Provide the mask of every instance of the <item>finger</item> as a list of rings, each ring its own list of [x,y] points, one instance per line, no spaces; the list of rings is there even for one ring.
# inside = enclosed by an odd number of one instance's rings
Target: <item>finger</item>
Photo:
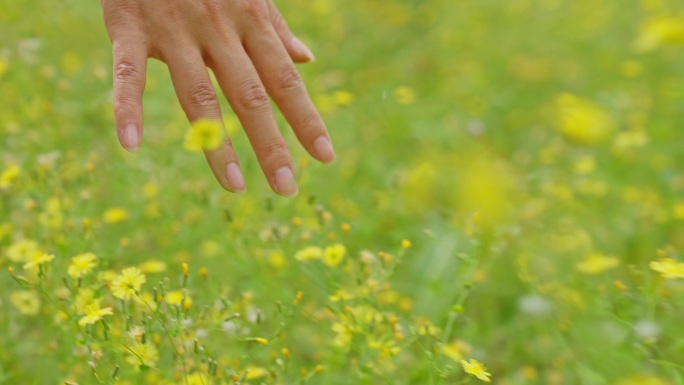
[[[302,63],[315,61],[315,57],[310,49],[300,40],[294,36],[287,25],[286,21],[275,5],[271,0],[267,0],[270,18],[275,30],[293,61]]]
[[[294,176],[292,161],[287,145],[279,130],[273,114],[269,98],[254,67],[238,41],[232,44],[219,44],[210,52],[212,68],[219,84],[242,124],[259,161],[262,169],[273,191],[284,196],[295,196],[299,190]]]
[[[303,82],[292,61],[288,56],[283,46],[273,31],[255,31],[246,35],[244,43],[257,71],[268,91],[294,131],[298,139],[309,153],[318,160],[327,163],[332,162],[335,158],[335,153],[326,127],[320,115],[310,98]]]
[[[223,127],[219,102],[204,62],[199,51],[191,48],[183,48],[173,47],[171,55],[165,54],[164,58],[168,66],[176,93],[189,121],[194,122],[201,119],[207,119],[220,122]],[[241,192],[245,190],[245,181],[239,166],[238,159],[228,137],[218,149],[205,151],[206,157],[212,171],[219,182],[225,189],[235,192]]]
[[[114,115],[118,137],[121,144],[127,151],[135,151],[141,145],[143,122],[143,115],[142,98],[146,81],[147,47],[132,38],[123,37],[113,40],[113,95]]]

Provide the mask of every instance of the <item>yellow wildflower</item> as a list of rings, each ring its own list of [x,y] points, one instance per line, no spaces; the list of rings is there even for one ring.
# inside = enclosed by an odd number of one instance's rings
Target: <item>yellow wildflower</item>
[[[334,103],[340,106],[349,106],[353,104],[355,97],[353,94],[347,91],[342,90],[340,91],[336,91],[333,95],[333,97]]]
[[[491,382],[490,378],[491,374],[486,371],[486,367],[483,364],[476,360],[471,358],[469,362],[461,359],[461,364],[463,368],[466,373],[472,375],[481,380],[485,382]]]
[[[111,307],[101,308],[100,305],[99,300],[95,300],[84,309],[85,316],[81,318],[78,322],[79,325],[82,326],[93,324],[103,319],[104,316],[113,314],[113,311]]]
[[[673,217],[678,220],[684,220],[684,201],[676,202],[672,209]]]
[[[25,269],[30,269],[44,265],[54,260],[55,256],[51,254],[43,253],[34,253],[30,261],[26,263],[23,267]]]
[[[347,251],[345,246],[341,244],[337,244],[326,247],[324,251],[322,259],[323,263],[329,266],[334,267],[340,264],[343,260],[345,256]]]
[[[9,164],[5,170],[0,174],[0,189],[7,189],[11,187],[16,179],[18,178],[21,172],[21,168],[17,165],[13,164]]]
[[[110,224],[117,223],[124,221],[128,218],[128,213],[126,209],[120,208],[109,208],[103,215],[103,221]]]
[[[11,245],[7,250],[6,254],[9,259],[14,262],[19,263],[24,263],[29,262],[34,255],[41,253],[38,245],[35,241],[29,240],[19,240]]]
[[[596,275],[615,268],[619,265],[619,259],[615,257],[609,256],[596,252],[592,252],[586,256],[586,258],[575,265],[575,268],[582,273],[590,275]]]
[[[15,291],[10,294],[10,301],[12,304],[21,314],[33,316],[38,314],[40,310],[41,301],[38,293],[34,291]]]
[[[139,265],[141,271],[146,274],[152,274],[161,273],[167,270],[167,265],[165,262],[157,260],[148,260],[143,263]]]
[[[135,267],[131,267],[123,270],[113,281],[111,287],[113,295],[118,298],[128,300],[138,292],[140,291],[141,287],[146,281],[146,279],[141,270]]]
[[[571,94],[567,93],[559,95],[556,99],[557,118],[559,129],[565,138],[572,142],[583,145],[596,145],[602,142],[610,136],[614,130],[615,125],[610,115],[599,106],[588,100],[583,99]]]
[[[647,52],[652,51],[664,45],[668,45],[684,44],[684,17],[673,17],[662,17],[649,20],[643,27],[638,36],[635,42],[636,49],[640,52]]]
[[[143,365],[153,367],[156,363],[159,357],[158,350],[153,344],[149,343],[144,344],[136,341],[135,343],[126,347],[129,349],[125,349],[128,354],[126,361],[130,364],[138,368]]]
[[[401,245],[402,249],[406,250],[407,249],[411,248],[412,244],[410,240],[404,239],[403,241],[402,239]]]
[[[190,130],[185,134],[184,147],[187,151],[193,152],[197,152],[205,150],[214,150],[220,147],[224,136],[224,130],[220,121],[205,119],[199,119],[193,123]]]
[[[85,313],[85,309],[93,302],[95,301],[95,293],[93,289],[87,288],[80,288],[77,293],[74,302],[74,307],[76,312],[81,313]]]
[[[415,103],[416,95],[415,90],[409,87],[403,86],[395,89],[393,93],[396,100],[399,104],[405,105],[409,105]]]
[[[92,253],[85,253],[74,256],[71,263],[68,268],[67,273],[70,276],[75,279],[81,278],[86,275],[90,273],[97,265],[96,259],[97,259],[96,255]]]
[[[650,262],[649,267],[653,270],[659,273],[663,278],[668,279],[673,279],[684,278],[684,263],[675,260],[671,258],[663,258],[658,261],[654,261]]]
[[[470,345],[460,340],[457,340],[451,343],[442,345],[442,353],[447,357],[451,359],[456,362],[460,362],[472,350]]]
[[[183,303],[183,307],[188,307],[191,305],[192,301],[188,293],[181,290],[173,290],[175,291],[170,291],[166,293],[164,300],[170,305],[177,305]]]
[[[295,259],[302,261],[307,261],[316,259],[320,259],[323,255],[323,249],[319,247],[315,246],[309,246],[299,251],[295,255]]]
[[[252,380],[260,378],[265,376],[269,373],[265,368],[253,365],[249,365],[246,369],[246,377],[245,375],[246,380]]]

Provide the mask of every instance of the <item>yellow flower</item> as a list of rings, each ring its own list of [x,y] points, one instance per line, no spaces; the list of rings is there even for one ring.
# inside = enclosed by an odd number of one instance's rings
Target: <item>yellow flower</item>
[[[395,89],[394,92],[394,96],[398,103],[404,105],[409,105],[414,103],[416,98],[416,94],[414,90],[409,87],[403,86]]]
[[[54,260],[55,256],[51,254],[43,253],[34,253],[32,256],[30,261],[26,263],[23,267],[25,269],[30,269],[44,265]]]
[[[101,320],[106,315],[112,315],[113,311],[111,307],[101,308],[100,305],[99,300],[94,300],[92,303],[85,307],[84,312],[85,316],[81,318],[78,322],[79,325],[82,326],[93,324]]]
[[[125,209],[121,208],[111,208],[104,212],[103,217],[103,221],[110,224],[117,223],[124,221],[128,218],[128,213]]]
[[[675,204],[672,209],[673,217],[678,220],[684,220],[684,201],[680,201],[676,203]]]
[[[582,273],[590,275],[596,275],[615,268],[619,265],[619,259],[615,257],[609,256],[596,252],[591,252],[586,258],[575,265],[575,268]]]
[[[39,294],[34,291],[16,291],[11,293],[10,297],[10,301],[13,305],[21,314],[34,316],[38,314],[40,310],[41,301],[40,300]]]
[[[6,73],[8,66],[8,64],[6,60],[2,58],[0,58],[0,78]]]
[[[111,288],[114,296],[121,299],[128,300],[138,292],[140,291],[141,287],[146,281],[146,279],[141,270],[135,267],[125,269],[113,280]]]
[[[9,164],[5,170],[0,174],[0,189],[7,189],[11,187],[14,181],[18,178],[21,173],[21,168],[17,165],[13,164]]]
[[[159,357],[158,350],[153,344],[149,343],[144,344],[136,341],[134,344],[127,346],[128,349],[124,348],[128,355],[125,360],[130,364],[138,368],[143,365],[150,367],[154,367]]]
[[[571,94],[568,93],[559,95],[556,99],[556,110],[559,129],[563,136],[572,142],[583,145],[596,145],[607,139],[614,132],[615,125],[610,115],[599,106],[588,100],[583,99]]]
[[[404,239],[403,241],[402,239],[401,245],[402,249],[406,250],[407,249],[411,248],[412,244],[410,240]]]
[[[95,301],[95,293],[93,289],[87,288],[80,288],[77,293],[73,304],[74,308],[77,313],[85,313],[85,309],[93,302]]]
[[[187,308],[193,303],[188,293],[181,290],[173,290],[175,291],[170,291],[166,293],[164,300],[170,305],[177,305],[183,303],[183,306]]]
[[[675,260],[670,258],[663,258],[658,261],[654,261],[650,262],[649,267],[653,270],[659,273],[663,278],[667,279],[671,279],[684,278],[684,263]]]
[[[86,275],[90,273],[97,265],[96,260],[97,258],[95,254],[91,253],[85,253],[74,256],[71,263],[68,268],[67,273],[70,276],[75,279],[81,278]]]
[[[246,380],[254,380],[265,376],[269,374],[269,373],[265,368],[253,365],[249,365],[246,369]]]
[[[187,151],[194,152],[205,150],[214,150],[220,147],[224,137],[223,128],[220,121],[204,119],[199,119],[193,123],[190,130],[185,134],[184,147]]]
[[[324,251],[322,260],[325,264],[329,266],[334,267],[340,264],[343,260],[345,256],[347,251],[345,246],[341,244],[337,244],[326,247]]]
[[[650,20],[645,24],[635,42],[636,51],[643,52],[652,51],[664,45],[669,45],[684,44],[684,17],[662,17]]]
[[[313,246],[308,246],[303,249],[298,251],[295,255],[295,259],[301,261],[307,261],[321,258],[323,254],[323,249],[319,247]]]
[[[442,345],[442,351],[445,356],[451,359],[456,362],[459,362],[464,359],[465,355],[469,354],[471,350],[471,346],[463,341],[457,340],[452,343]]]
[[[167,265],[165,262],[157,260],[148,260],[143,263],[139,265],[139,267],[143,273],[148,274],[152,274],[161,273],[167,270]]]
[[[7,250],[6,254],[9,259],[14,262],[19,263],[24,263],[29,262],[34,255],[40,253],[38,245],[35,241],[29,240],[21,240],[12,244]]]
[[[353,104],[355,97],[353,94],[347,91],[342,90],[340,91],[336,91],[333,95],[333,99],[335,104],[342,106],[349,106]]]
[[[491,374],[486,371],[486,367],[483,364],[476,360],[471,358],[469,363],[465,360],[461,360],[461,364],[463,368],[466,373],[472,375],[481,380],[485,382],[491,382],[490,378]]]

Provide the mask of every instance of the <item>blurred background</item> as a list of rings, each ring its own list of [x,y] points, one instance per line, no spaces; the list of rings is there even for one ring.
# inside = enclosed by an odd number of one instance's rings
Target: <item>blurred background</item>
[[[188,124],[178,104],[164,63],[150,60],[145,98],[145,133],[141,150],[131,155],[119,147],[111,107],[111,49],[97,2],[2,0],[0,8],[0,266],[13,270],[0,278],[0,384],[245,384],[457,384],[480,380],[463,372],[461,360],[474,358],[484,363],[495,384],[684,384],[683,298],[684,190],[684,4],[675,0],[464,0],[276,1],[292,30],[313,49],[318,61],[299,68],[335,142],[339,160],[327,167],[316,163],[305,154],[281,116],[277,116],[296,160],[301,195],[292,201],[271,194],[246,138],[226,102],[222,105],[226,122],[246,174],[248,193],[239,197],[220,190],[202,156],[182,149]],[[147,278],[142,290],[159,311],[113,298],[109,291],[115,276],[129,266],[138,266]],[[115,313],[89,328],[78,327],[78,298],[84,288]],[[98,256],[98,269],[81,280],[66,273],[72,257],[87,251]],[[56,256],[48,268],[24,267],[32,246]],[[162,288],[182,290],[180,305],[172,306]],[[191,266],[185,288],[181,263]]]

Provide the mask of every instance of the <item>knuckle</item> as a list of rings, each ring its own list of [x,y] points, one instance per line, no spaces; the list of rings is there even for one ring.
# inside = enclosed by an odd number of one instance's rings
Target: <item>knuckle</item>
[[[263,148],[261,152],[261,156],[265,165],[274,164],[279,164],[287,161],[289,154],[289,150],[287,145],[282,138],[280,138],[268,144]]]
[[[189,101],[192,106],[201,107],[212,106],[219,102],[217,96],[212,84],[207,82],[200,82],[195,84],[190,88],[188,98],[189,96]]]
[[[263,86],[257,81],[251,80],[245,82],[240,86],[238,99],[240,107],[246,110],[264,110],[270,107],[270,102],[267,94]]]
[[[241,10],[243,14],[247,17],[253,22],[263,22],[268,19],[268,11],[264,4],[262,0],[243,0],[241,3]]]
[[[296,91],[300,89],[303,82],[301,77],[297,70],[293,67],[289,67],[280,73],[277,82],[277,86],[279,90],[287,92]]]
[[[315,113],[313,114],[308,114],[298,122],[298,127],[295,127],[303,132],[310,133],[316,133],[323,130],[323,121],[319,114]]]
[[[114,77],[115,81],[120,82],[128,83],[137,82],[141,82],[144,76],[140,68],[136,65],[131,62],[127,61],[122,61],[115,66],[114,71]]]
[[[136,105],[134,101],[128,98],[120,98],[116,98],[113,104],[114,116],[121,116],[128,115],[134,112],[136,108]]]

